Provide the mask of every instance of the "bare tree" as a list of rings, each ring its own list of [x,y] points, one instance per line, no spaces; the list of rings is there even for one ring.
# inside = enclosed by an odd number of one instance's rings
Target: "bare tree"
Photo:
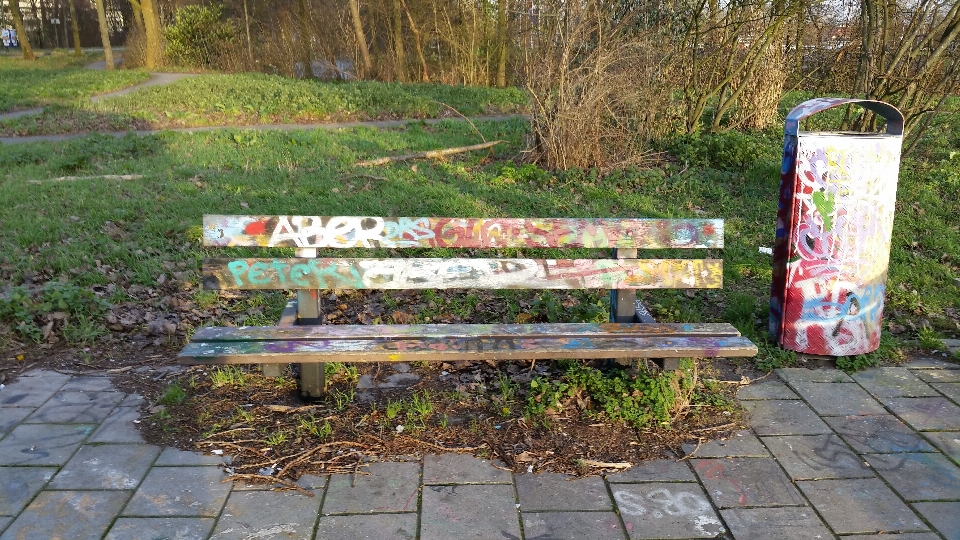
[[[22,15],[19,4],[19,0],[9,0],[9,8],[14,25],[22,51],[24,60],[34,60],[35,58],[30,42],[24,27]]]
[[[92,0],[96,5],[97,14],[99,23],[101,40],[105,58],[105,70],[113,70],[115,67],[110,39],[109,27],[107,22],[104,4],[105,0]]]

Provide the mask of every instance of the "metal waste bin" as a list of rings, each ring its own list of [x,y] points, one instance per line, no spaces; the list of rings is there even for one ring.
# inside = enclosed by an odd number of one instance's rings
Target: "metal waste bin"
[[[892,231],[903,129],[903,116],[894,106],[878,101],[838,98],[822,98],[805,101],[787,114],[778,209],[770,307],[770,331],[783,348],[810,354],[840,356],[868,353],[877,349],[880,341],[882,313]],[[886,134],[836,132],[799,132],[799,121],[821,111],[854,103],[886,119]]]

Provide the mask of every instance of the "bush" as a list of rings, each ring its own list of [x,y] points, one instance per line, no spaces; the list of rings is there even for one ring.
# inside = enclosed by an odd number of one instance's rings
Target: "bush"
[[[175,15],[175,22],[164,29],[164,37],[167,43],[166,52],[175,63],[186,66],[208,68],[213,67],[225,46],[236,40],[236,30],[230,22],[221,20],[222,7],[193,5],[180,8]]]

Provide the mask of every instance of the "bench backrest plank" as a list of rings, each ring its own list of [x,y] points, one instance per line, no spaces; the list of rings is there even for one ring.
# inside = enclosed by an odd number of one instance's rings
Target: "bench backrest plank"
[[[723,219],[628,219],[534,218],[475,218],[319,216],[250,216],[205,215],[203,219],[204,245],[214,247],[235,246],[264,247],[335,248],[569,248],[577,247],[630,249],[699,248],[723,248]]]
[[[449,259],[424,258],[408,259],[304,258],[284,259],[239,258],[235,259],[205,259],[203,266],[204,289],[437,289],[460,288],[495,289],[592,289],[720,288],[722,284],[722,261],[709,259],[501,259],[486,258],[476,259],[457,258]]]

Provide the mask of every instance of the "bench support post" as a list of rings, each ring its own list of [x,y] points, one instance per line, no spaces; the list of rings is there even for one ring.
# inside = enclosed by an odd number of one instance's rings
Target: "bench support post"
[[[637,299],[636,290],[631,289],[625,290],[616,289],[611,291],[611,306],[610,321],[617,323],[655,323],[655,320],[639,299]],[[679,369],[679,358],[657,358],[652,360],[659,366],[662,371],[673,371]],[[615,249],[613,251],[613,258],[624,259],[635,258],[639,255],[637,249]],[[625,359],[616,359],[617,365],[632,366],[635,360]]]
[[[322,397],[325,393],[325,363],[321,362],[300,363],[300,392],[303,397]],[[320,325],[320,290],[297,290],[297,325]],[[317,254],[317,248],[299,248],[296,253],[297,257],[315,258]]]

